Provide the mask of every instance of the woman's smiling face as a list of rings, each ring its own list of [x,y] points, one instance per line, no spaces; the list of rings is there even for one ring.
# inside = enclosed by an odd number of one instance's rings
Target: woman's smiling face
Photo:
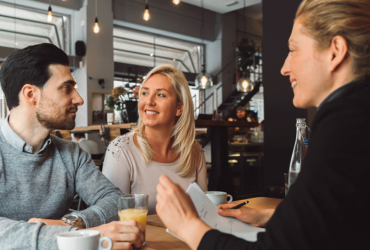
[[[308,35],[298,19],[295,21],[289,41],[289,53],[281,70],[282,75],[290,77],[290,81],[293,89],[294,95],[293,103],[295,107],[301,108],[318,107],[323,100],[330,94],[331,89],[329,64],[330,58],[330,49],[317,50],[316,46],[316,42],[312,37]]]
[[[138,105],[140,116],[145,126],[152,127],[168,127],[172,129],[176,121],[176,114],[180,112],[178,109],[180,105],[176,102],[176,94],[174,90],[173,85],[169,78],[165,76],[157,74],[154,74],[145,82],[141,89],[140,97]]]

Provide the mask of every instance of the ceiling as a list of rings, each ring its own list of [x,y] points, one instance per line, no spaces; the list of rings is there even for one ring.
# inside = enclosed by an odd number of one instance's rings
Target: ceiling
[[[204,8],[222,14],[240,9],[242,9],[244,6],[247,7],[257,4],[261,4],[262,0],[203,0]],[[202,0],[181,0],[181,3],[182,2],[194,5],[201,7],[201,4]],[[261,15],[262,13],[262,7],[261,9]],[[245,3],[242,2],[245,1]]]

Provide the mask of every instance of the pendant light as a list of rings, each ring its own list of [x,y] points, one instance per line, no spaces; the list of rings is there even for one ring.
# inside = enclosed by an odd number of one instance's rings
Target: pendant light
[[[147,21],[150,19],[150,15],[149,10],[148,1],[146,0],[145,10],[144,13],[143,18],[146,22]]]
[[[182,1],[178,0],[173,0],[173,2],[176,6],[177,5]]]
[[[50,3],[51,0],[49,0],[49,5],[47,19],[48,22],[52,22],[53,18],[51,5],[51,1]]]
[[[213,86],[213,83],[211,75],[206,72],[205,68],[205,64],[202,65],[201,73],[200,73],[196,76],[195,83],[196,87],[200,89],[204,89],[209,88]]]
[[[100,28],[98,23],[97,10],[97,0],[95,0],[95,4],[96,14],[94,28],[93,27],[94,33],[98,33],[100,32]]]
[[[255,83],[251,81],[250,76],[250,70],[245,68],[243,68],[242,71],[242,75],[238,81],[237,82],[237,91],[242,92],[250,92],[254,89]],[[244,6],[243,11],[244,33],[243,37],[244,37],[246,32],[245,25],[245,0],[243,0],[243,4]],[[255,69],[255,52],[253,55],[253,66]]]
[[[254,89],[254,85],[255,85],[250,79],[250,72],[249,70],[245,70],[244,72],[243,70],[242,77],[238,80],[237,85],[237,91],[242,92],[250,92]]]
[[[213,83],[211,75],[206,72],[205,56],[205,52],[203,50],[203,63],[201,67],[201,71],[196,77],[195,81],[195,85],[198,89],[202,89],[211,88],[213,85]],[[203,15],[204,17],[203,11],[204,13],[203,4],[203,0],[201,0],[202,15],[201,16],[201,34],[202,44],[203,42],[204,24]]]

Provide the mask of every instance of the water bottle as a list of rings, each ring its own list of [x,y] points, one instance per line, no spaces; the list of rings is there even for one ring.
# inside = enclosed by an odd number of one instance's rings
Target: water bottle
[[[309,145],[309,140],[307,137],[307,128],[309,129],[307,125],[306,124],[306,119],[302,118],[297,118],[296,121],[296,137],[292,155],[289,170],[288,184],[288,188],[292,187],[291,186],[295,181],[301,169],[302,164],[307,151],[308,143]]]

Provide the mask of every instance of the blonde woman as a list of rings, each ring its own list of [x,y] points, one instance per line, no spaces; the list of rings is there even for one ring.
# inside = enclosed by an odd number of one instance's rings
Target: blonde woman
[[[103,172],[111,182],[121,189],[122,193],[144,193],[149,195],[149,214],[155,213],[157,186],[160,175],[165,174],[170,177],[172,181],[180,185],[185,190],[191,182],[196,182],[205,192],[207,189],[207,177],[204,153],[200,145],[195,140],[194,109],[188,84],[182,72],[177,69],[167,65],[160,65],[151,70],[140,87],[138,105],[139,119],[137,127],[130,133],[119,137],[112,141],[107,150],[103,168]]]

